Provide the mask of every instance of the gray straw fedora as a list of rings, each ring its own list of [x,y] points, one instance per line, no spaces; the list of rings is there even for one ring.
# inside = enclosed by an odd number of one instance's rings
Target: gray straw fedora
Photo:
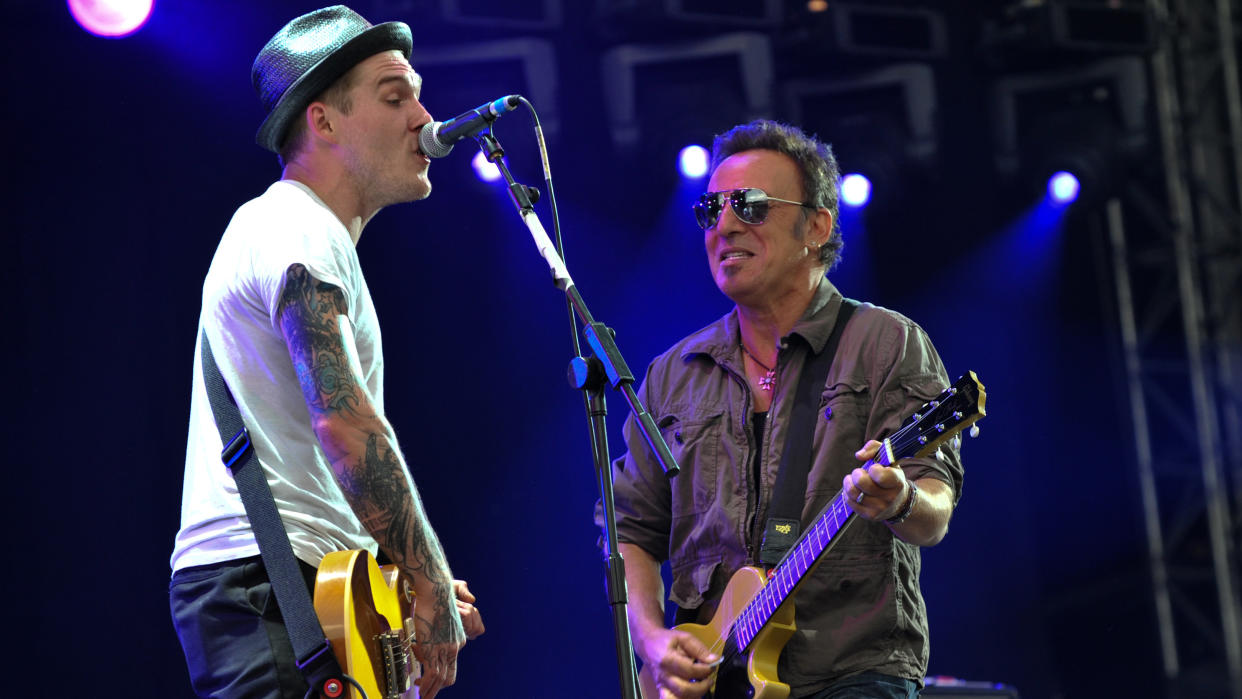
[[[388,50],[401,50],[408,60],[412,47],[411,31],[404,22],[390,22],[374,26],[354,11],[341,4],[305,14],[287,23],[260,51],[252,67],[252,83],[267,114],[256,136],[256,143],[273,152],[278,152],[290,125],[314,98],[355,65],[373,55]]]

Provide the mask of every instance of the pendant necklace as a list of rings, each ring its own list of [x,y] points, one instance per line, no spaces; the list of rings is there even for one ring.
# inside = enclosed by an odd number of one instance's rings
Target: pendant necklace
[[[758,379],[758,384],[761,389],[770,393],[773,389],[775,378],[775,370],[762,362],[753,354],[749,351],[743,343],[739,342],[739,346],[744,354],[749,357],[757,364],[765,370],[766,374]]]

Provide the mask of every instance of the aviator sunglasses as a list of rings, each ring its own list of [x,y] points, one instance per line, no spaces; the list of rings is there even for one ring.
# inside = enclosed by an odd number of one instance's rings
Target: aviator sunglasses
[[[701,195],[692,207],[698,224],[704,230],[715,226],[724,208],[724,200],[726,196],[735,216],[744,223],[752,225],[762,224],[767,219],[771,202],[791,204],[812,209],[817,208],[809,203],[800,202],[772,197],[759,188],[743,188],[728,191],[708,192]]]

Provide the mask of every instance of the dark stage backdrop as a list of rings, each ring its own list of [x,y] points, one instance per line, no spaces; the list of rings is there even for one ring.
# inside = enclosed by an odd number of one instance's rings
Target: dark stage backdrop
[[[4,586],[19,691],[48,695],[188,697],[186,670],[167,612],[168,558],[178,519],[191,364],[202,276],[232,211],[278,177],[277,162],[252,142],[262,115],[248,82],[252,56],[283,22],[312,4],[167,1],[144,30],[128,40],[102,40],[79,31],[60,2],[11,2],[4,52],[8,146],[5,288],[11,303],[5,339],[8,506],[4,508],[14,552]],[[1014,684],[1027,697],[1142,696],[1158,683],[1156,638],[1144,565],[1139,501],[1119,414],[1111,356],[1114,332],[1101,296],[1092,235],[1081,214],[1070,214],[1057,231],[1034,233],[1021,223],[1034,199],[1000,195],[993,187],[982,98],[968,72],[943,81],[944,164],[926,188],[848,221],[844,262],[831,276],[846,294],[900,310],[925,326],[954,376],[974,369],[987,386],[989,415],[963,450],[968,479],[948,538],[924,554],[924,582],[932,630],[931,673]],[[384,210],[367,228],[358,248],[381,318],[388,363],[387,404],[415,477],[456,573],[476,591],[489,631],[461,653],[459,684],[446,697],[609,697],[618,693],[612,635],[592,511],[597,495],[581,400],[563,379],[571,351],[564,303],[502,190],[474,179],[468,165],[472,144],[431,167],[436,191],[428,201]],[[637,375],[658,352],[729,308],[707,275],[701,237],[686,208],[695,184],[680,188],[662,152],[629,157],[613,152],[602,115],[597,48],[589,30],[545,34],[559,49],[560,124],[548,139],[570,269],[597,317],[617,330],[619,344]],[[490,76],[428,66],[424,102],[441,119],[518,88],[491,87]],[[496,129],[519,178],[542,187],[527,115],[515,112]],[[414,26],[416,68],[421,47],[474,40],[473,31],[422,30],[414,16],[383,16],[362,5],[371,20],[404,19]],[[731,124],[732,116],[704,108],[697,129],[700,143]],[[624,401],[610,393],[610,445],[619,456]],[[589,4],[568,3],[571,22],[583,21]]]

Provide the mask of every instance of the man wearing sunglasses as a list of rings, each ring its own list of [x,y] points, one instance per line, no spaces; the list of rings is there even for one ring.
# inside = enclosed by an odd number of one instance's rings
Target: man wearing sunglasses
[[[825,276],[837,261],[843,243],[836,223],[838,167],[829,147],[788,125],[760,120],[731,130],[715,139],[709,188],[693,207],[715,284],[736,306],[723,318],[682,340],[651,363],[640,394],[682,467],[680,475],[667,479],[630,418],[624,432],[629,452],[614,465],[618,534],[626,564],[630,620],[637,652],[661,697],[701,697],[710,689],[721,648],[709,648],[689,633],[665,627],[660,563],[668,560],[672,576],[669,598],[679,606],[675,623],[710,621],[732,574],[743,565],[758,565],[800,375],[809,353],[824,350],[843,307],[843,296]],[[893,311],[863,303],[845,323],[822,390],[813,386],[814,417],[810,472],[795,494],[804,527],[841,491],[859,517],[796,592],[796,631],[780,654],[778,676],[796,698],[916,697],[928,666],[927,614],[919,587],[920,549],[943,539],[964,477],[956,449],[944,447],[932,458],[902,460],[897,466],[860,468],[911,413],[950,384],[930,339],[916,323]]]

